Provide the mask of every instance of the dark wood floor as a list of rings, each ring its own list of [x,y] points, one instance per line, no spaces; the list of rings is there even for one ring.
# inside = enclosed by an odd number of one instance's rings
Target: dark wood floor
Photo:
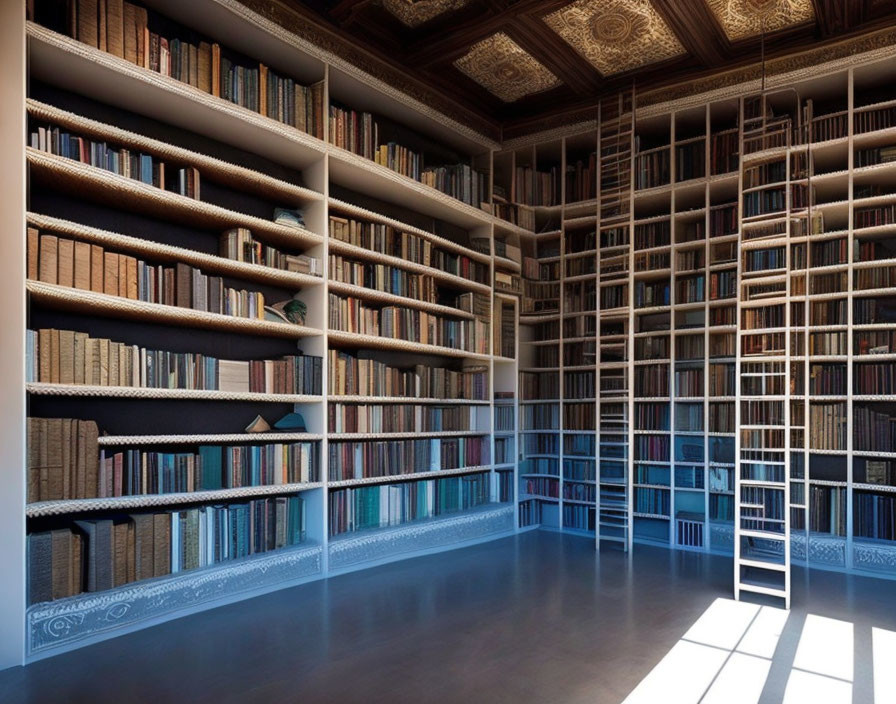
[[[174,621],[0,674],[0,702],[155,704],[182,702],[219,704],[256,702],[291,703],[513,702],[579,702],[615,704],[622,701],[716,598],[731,596],[731,560],[726,558],[637,547],[631,560],[614,550],[595,554],[591,540],[549,533],[534,532],[465,549],[409,560],[293,588]],[[780,701],[806,611],[854,622],[857,629],[855,703],[872,701],[868,684],[858,684],[870,644],[870,623],[896,631],[896,582],[797,570],[794,582],[794,607],[763,695],[762,704]]]

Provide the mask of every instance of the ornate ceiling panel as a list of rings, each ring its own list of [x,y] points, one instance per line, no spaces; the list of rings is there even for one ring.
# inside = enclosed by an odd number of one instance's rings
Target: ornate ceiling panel
[[[465,55],[455,61],[454,66],[481,85],[504,102],[513,102],[525,96],[545,91],[561,85],[561,81],[550,71],[504,33],[499,32],[473,45]]]
[[[544,22],[556,32],[605,76],[615,74],[679,56],[685,53],[684,47],[648,0],[577,0],[569,5],[545,17]]]
[[[761,34],[763,30],[768,33],[815,20],[812,0],[705,0],[723,28],[730,41],[740,40]]]
[[[416,27],[444,13],[458,9],[467,4],[470,0],[382,0],[384,7],[404,24],[409,27]]]

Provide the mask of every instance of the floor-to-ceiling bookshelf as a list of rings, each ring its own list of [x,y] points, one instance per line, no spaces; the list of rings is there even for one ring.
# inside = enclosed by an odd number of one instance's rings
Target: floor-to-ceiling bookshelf
[[[295,513],[294,538],[273,541],[263,555],[228,555],[199,569],[175,570],[163,560],[140,578],[93,592],[59,584],[60,597],[33,604],[26,618],[28,657],[36,657],[200,607],[394,558],[508,534],[515,528],[541,526],[611,542],[730,552],[758,561],[895,573],[894,333],[894,74],[886,51],[857,56],[849,65],[802,69],[773,81],[756,109],[757,81],[657,104],[626,91],[602,100],[586,124],[500,144],[415,102],[229,0],[151,1],[150,9],[227,46],[317,91],[319,125],[307,131],[29,22],[29,121],[134,150],[202,176],[203,200],[184,187],[178,193],[30,146],[25,156],[31,181],[28,223],[41,232],[163,267],[188,266],[249,298],[259,291],[271,302],[299,293],[309,312],[302,325],[218,312],[29,277],[30,330],[72,329],[146,349],[257,362],[297,354],[322,359],[319,387],[310,392],[209,388],[29,378],[29,417],[100,420],[97,449],[111,457],[198,454],[203,446],[301,445],[310,460],[305,474],[287,481],[254,480],[214,489],[177,481],[175,491],[51,492],[20,508],[32,534],[153,511],[159,515],[283,498]],[[222,255],[215,237],[227,228],[249,229],[264,244],[318,261],[319,276]],[[290,410],[302,414],[306,427],[256,436],[242,430],[257,413],[273,421]],[[342,141],[352,121],[378,120],[386,152]],[[404,251],[336,234],[342,228],[406,236]],[[272,220],[273,206],[301,209],[304,230]],[[345,373],[360,366],[397,384],[390,392]]]

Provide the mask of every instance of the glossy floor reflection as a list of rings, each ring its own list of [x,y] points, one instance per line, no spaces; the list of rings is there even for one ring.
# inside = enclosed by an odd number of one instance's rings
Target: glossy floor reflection
[[[390,702],[510,702],[579,702],[619,704],[670,654],[679,667],[694,667],[705,701],[731,702],[749,681],[754,703],[758,680],[764,680],[757,704],[776,704],[807,683],[790,679],[812,679],[825,657],[802,646],[801,635],[839,628],[807,616],[848,623],[853,634],[852,702],[874,702],[873,686],[891,687],[896,641],[896,582],[796,570],[794,577],[794,606],[782,628],[780,610],[730,602],[732,569],[730,558],[637,547],[631,560],[612,548],[596,556],[591,540],[533,531],[517,537],[392,564],[286,590],[192,616],[0,674],[0,702],[152,702],[242,702]],[[690,681],[681,690],[682,696],[699,688]],[[659,702],[676,701],[667,688]],[[875,679],[875,661],[887,672]]]

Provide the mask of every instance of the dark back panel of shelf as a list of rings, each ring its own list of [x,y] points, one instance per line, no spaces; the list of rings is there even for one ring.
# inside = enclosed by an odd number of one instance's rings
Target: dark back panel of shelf
[[[252,169],[283,181],[297,185],[304,185],[301,173],[257,155],[214,140],[199,134],[108,105],[39,81],[30,81],[29,96],[35,99],[79,115],[184,148]]]
[[[120,435],[137,435],[223,433],[241,433],[258,414],[262,415],[271,425],[293,409],[292,404],[280,403],[224,401],[204,401],[177,399],[140,399],[31,396],[29,403],[29,417],[72,418],[96,421],[101,434]]]

